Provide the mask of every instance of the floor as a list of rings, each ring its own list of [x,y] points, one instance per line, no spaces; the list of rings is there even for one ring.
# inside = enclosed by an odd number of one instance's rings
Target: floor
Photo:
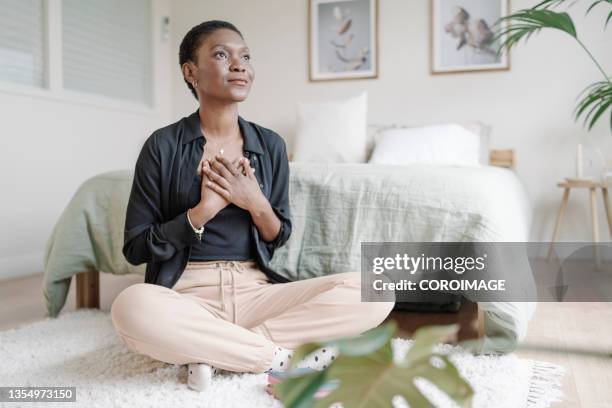
[[[544,360],[562,365],[567,369],[563,385],[566,400],[553,406],[558,408],[574,407],[597,408],[612,407],[612,303],[541,303],[531,323],[529,333],[524,349],[516,353],[523,357]],[[14,328],[43,318],[46,312],[42,290],[42,274],[29,277],[0,282],[0,330]],[[101,295],[101,309],[108,311],[115,296],[124,288],[134,283],[141,282],[143,277],[136,275],[118,276],[102,273],[100,277]],[[75,310],[75,286],[73,281],[64,311]]]

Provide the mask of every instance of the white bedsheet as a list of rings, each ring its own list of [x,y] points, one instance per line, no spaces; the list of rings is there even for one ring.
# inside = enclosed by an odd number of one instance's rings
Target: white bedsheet
[[[512,170],[491,166],[471,167],[429,165],[331,164],[291,163],[292,181],[292,199],[301,198],[300,203],[292,201],[297,235],[301,233],[301,216],[309,213],[310,209],[324,202],[329,219],[323,218],[320,228],[334,228],[331,219],[337,220],[336,227],[346,231],[354,248],[347,252],[359,254],[357,246],[360,241],[378,242],[387,240],[417,242],[526,242],[529,238],[532,210],[525,188]],[[479,302],[485,313],[485,339],[480,345],[480,351],[487,353],[503,353],[511,351],[524,338],[536,304],[531,302]],[[294,264],[291,253],[281,250],[274,260],[277,266]],[[316,232],[321,236],[332,235],[338,232],[324,230]],[[389,217],[387,225],[380,226],[381,217]],[[320,262],[321,257],[311,257],[307,262]],[[303,265],[303,269],[316,269],[317,265]],[[401,211],[402,221],[398,222],[397,213]],[[359,265],[358,259],[352,259],[351,264]],[[317,243],[324,238],[311,239]],[[330,201],[329,196],[337,197]],[[332,267],[338,269],[340,264]]]

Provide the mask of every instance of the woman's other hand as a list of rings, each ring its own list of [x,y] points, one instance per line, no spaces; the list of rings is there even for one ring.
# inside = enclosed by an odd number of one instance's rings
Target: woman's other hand
[[[263,207],[267,201],[260,188],[257,180],[251,167],[248,159],[244,157],[234,160],[233,162],[222,156],[217,155],[208,168],[207,167],[204,171],[210,181],[208,186],[228,201],[248,211]]]
[[[210,185],[210,179],[207,174],[210,174],[210,164],[208,160],[202,161],[202,174],[201,197],[201,201],[205,207],[210,207],[214,214],[213,216],[230,203],[230,201],[225,198],[220,194],[213,189]]]
[[[201,188],[201,196],[200,201],[197,206],[190,211],[191,216],[190,218],[193,225],[198,228],[206,223],[211,219],[222,209],[229,205],[230,201],[225,199],[225,198],[209,186],[210,180],[208,176],[210,168],[210,163],[206,160],[202,160],[199,165],[198,170],[198,174],[202,177]]]

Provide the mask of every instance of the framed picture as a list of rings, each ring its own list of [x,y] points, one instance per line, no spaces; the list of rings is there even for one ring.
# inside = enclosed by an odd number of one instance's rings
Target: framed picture
[[[508,53],[497,56],[500,40],[492,43],[493,31],[493,26],[498,19],[508,15],[510,5],[508,0],[431,0],[431,74],[438,74],[464,72],[510,70],[510,59]]]
[[[374,78],[378,77],[378,0],[309,0],[309,80],[313,81],[343,79]]]

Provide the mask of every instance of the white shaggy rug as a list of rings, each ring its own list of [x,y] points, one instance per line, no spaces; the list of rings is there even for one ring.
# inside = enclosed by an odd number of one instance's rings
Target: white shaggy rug
[[[281,403],[267,394],[264,389],[267,382],[267,374],[239,374],[225,373],[215,378],[212,388],[203,393],[194,392],[186,386],[186,365],[172,365],[130,352],[121,342],[115,333],[108,313],[92,309],[84,309],[62,314],[56,319],[48,319],[19,328],[0,332],[0,386],[76,386],[77,402],[68,405],[83,407],[254,407],[282,407]],[[518,408],[522,407],[541,408],[561,398],[560,383],[564,370],[559,366],[517,358],[513,355],[495,357],[481,356],[476,357],[457,349],[459,353],[452,358],[462,374],[472,385],[475,390],[474,407]],[[397,338],[392,341],[396,358],[406,352],[411,342]],[[29,407],[67,407],[66,403],[25,403]],[[441,346],[441,350],[453,350],[452,346]],[[401,406],[403,401],[395,401],[394,405]],[[447,402],[443,406],[454,406]],[[16,406],[13,402],[5,406]]]

